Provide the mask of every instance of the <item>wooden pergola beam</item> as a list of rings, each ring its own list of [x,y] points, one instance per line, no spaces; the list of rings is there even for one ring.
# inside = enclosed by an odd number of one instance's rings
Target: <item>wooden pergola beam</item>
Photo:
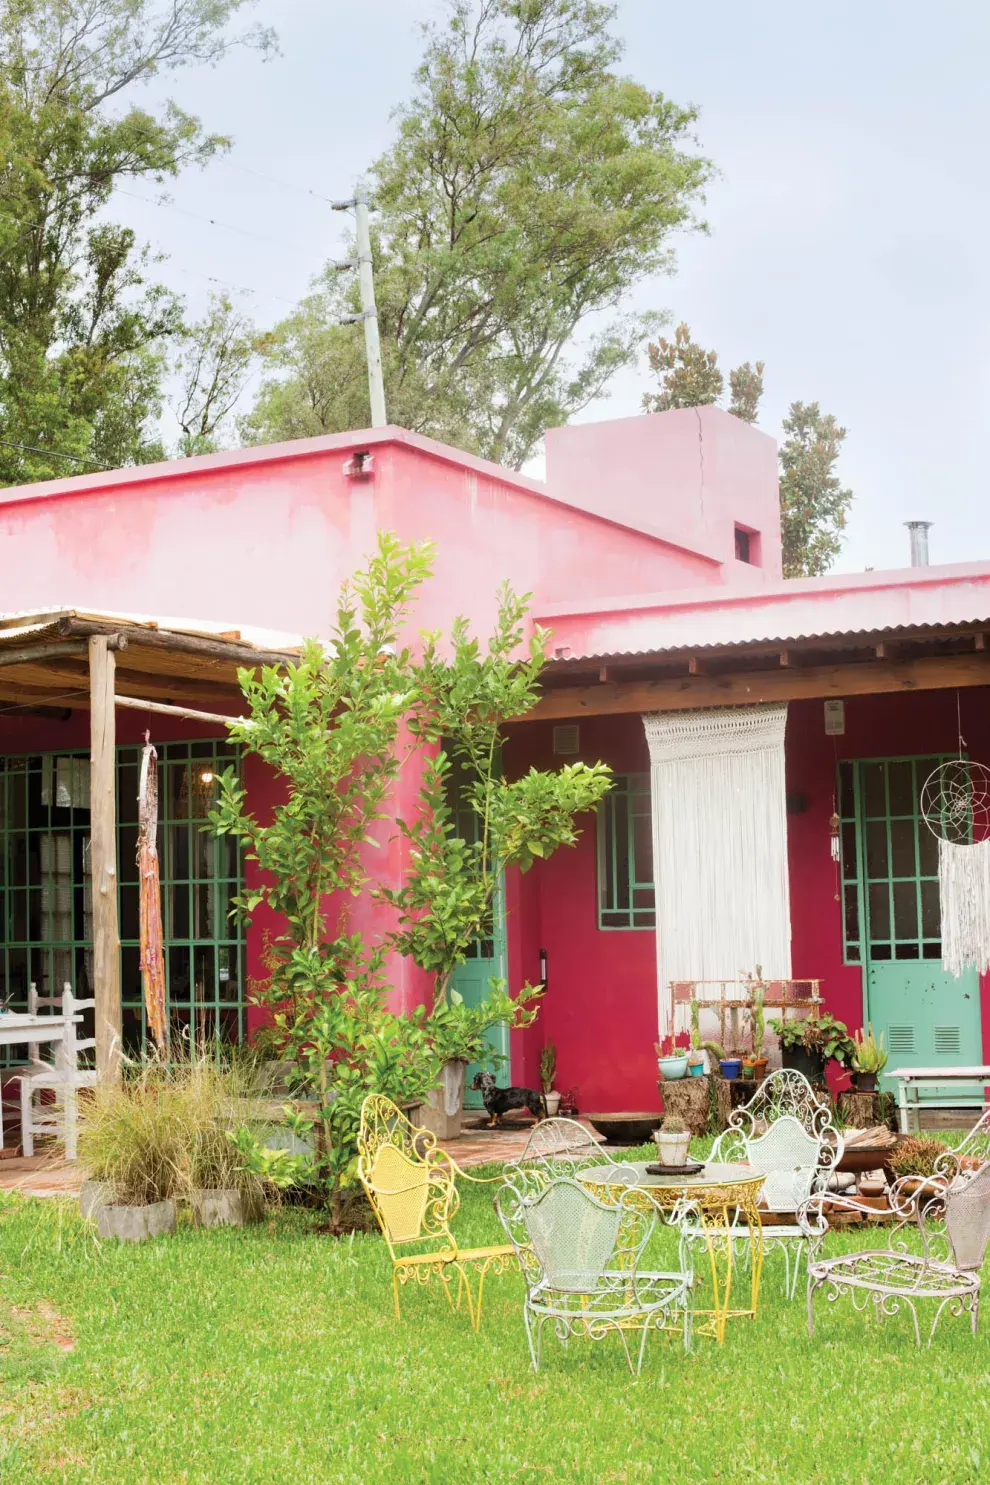
[[[101,1081],[116,1081],[120,1073],[122,1028],[116,848],[115,657],[105,634],[89,638],[91,771],[90,808],[92,904],[96,1056],[97,1077]]]
[[[551,689],[545,691],[537,705],[517,721],[524,722],[601,715],[683,710],[807,699],[945,689],[990,685],[990,655],[986,651],[943,657],[927,657],[915,660],[862,662],[803,668],[790,667],[773,670],[673,677]]]

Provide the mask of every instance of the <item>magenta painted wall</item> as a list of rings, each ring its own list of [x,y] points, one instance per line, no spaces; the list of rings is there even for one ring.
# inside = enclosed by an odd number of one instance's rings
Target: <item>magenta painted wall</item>
[[[412,627],[444,627],[460,612],[485,631],[494,612],[496,586],[505,579],[544,602],[699,584],[719,563],[551,498],[541,485],[421,440],[383,430],[378,435],[343,436],[9,490],[0,493],[0,532],[5,558],[4,611],[70,606],[260,626],[301,634],[326,634],[339,585],[373,551],[377,531],[392,530],[405,540],[436,541],[435,581],[424,590]],[[374,475],[350,480],[343,471],[352,451],[366,443],[374,449]]]
[[[548,489],[587,510],[617,517],[689,550],[709,555],[717,563],[705,575],[707,581],[742,587],[756,586],[782,577],[776,446],[774,439],[718,408],[708,406],[548,430],[546,438]],[[735,526],[752,534],[749,564],[735,561]],[[636,593],[627,583],[619,592]]]
[[[575,848],[563,848],[523,878],[522,892],[528,910],[509,917],[509,938],[531,979],[538,978],[540,947],[548,952],[548,987],[538,1025],[518,1040],[526,1042],[521,1067],[529,1079],[537,1076],[539,1048],[545,1039],[555,1041],[558,1055],[557,1087],[575,1088],[581,1111],[659,1110],[654,1046],[657,1035],[655,935],[649,930],[599,930],[597,918],[596,821],[591,814],[581,819],[581,835]],[[586,762],[606,761],[616,773],[649,772],[649,760],[641,718],[633,716],[581,720],[579,758]],[[552,754],[552,726],[534,723],[511,730],[503,754],[507,770],[514,775],[530,766],[553,767],[561,761]],[[513,1047],[513,1080],[521,1081]]]

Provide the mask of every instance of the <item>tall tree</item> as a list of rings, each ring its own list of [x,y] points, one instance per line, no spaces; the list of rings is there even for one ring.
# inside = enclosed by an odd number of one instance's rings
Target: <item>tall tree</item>
[[[129,103],[129,94],[154,77],[196,64],[215,64],[237,44],[270,49],[271,33],[255,28],[236,34],[230,24],[251,0],[0,0],[0,485],[53,477],[77,469],[139,462],[162,453],[153,428],[160,408],[165,347],[181,330],[181,304],[153,278],[154,261],[138,248],[132,231],[99,219],[117,184],[133,179],[162,181],[190,163],[203,163],[229,143],[170,101],[153,113]]]
[[[691,339],[689,327],[683,322],[677,326],[672,342],[662,338],[647,347],[649,367],[660,379],[660,391],[643,395],[644,412],[658,412],[717,403],[724,390],[724,378],[718,367],[717,353],[713,350],[705,350]]]
[[[447,25],[425,28],[425,51],[410,101],[398,110],[396,141],[374,166],[376,280],[388,401],[395,419],[518,468],[532,453],[547,425],[563,422],[598,395],[618,368],[630,363],[658,318],[618,313],[631,286],[674,265],[669,241],[676,229],[691,226],[711,165],[693,149],[694,112],[618,73],[622,49],[612,30],[615,6],[591,0],[452,0]],[[269,377],[244,433],[254,441],[292,436],[300,425],[331,431],[368,422],[367,395],[351,387],[358,331],[338,332],[334,324],[351,289],[329,283],[275,334]]]
[[[823,414],[818,403],[793,402],[782,426],[786,437],[779,450],[781,524],[783,543],[783,569],[785,577],[815,576],[828,571],[839,552],[853,492],[843,486],[834,469],[847,433],[831,414]]]
[[[204,318],[184,331],[174,368],[179,380],[179,396],[173,408],[181,430],[181,451],[185,456],[212,452],[217,446],[217,441],[244,387],[259,339],[250,319],[236,308],[227,295],[214,295]]]

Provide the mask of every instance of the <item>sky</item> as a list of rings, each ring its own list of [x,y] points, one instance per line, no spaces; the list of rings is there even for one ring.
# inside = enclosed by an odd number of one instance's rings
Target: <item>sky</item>
[[[619,0],[616,29],[627,45],[622,69],[646,85],[699,108],[698,142],[719,169],[704,210],[711,232],[677,238],[677,273],[638,286],[629,307],[663,310],[690,325],[695,340],[718,351],[723,370],[749,359],[767,363],[760,426],[776,437],[791,400],[817,401],[849,430],[838,471],[856,496],[838,571],[907,565],[907,519],[931,519],[931,559],[938,563],[990,558],[989,506],[985,484],[986,407],[990,396],[990,275],[987,270],[990,212],[986,157],[990,126],[990,7],[981,0],[856,0],[811,7],[790,0],[708,1]],[[272,324],[291,310],[327,257],[342,256],[349,218],[329,208],[391,141],[391,110],[407,96],[420,51],[419,23],[443,14],[442,3],[419,0],[257,0],[252,17],[277,28],[281,55],[264,63],[250,51],[234,53],[214,70],[187,71],[153,86],[235,141],[229,154],[169,185],[167,197],[143,181],[115,200],[113,214],[167,256],[158,273],[198,314],[212,289],[232,292],[260,326]],[[581,420],[634,415],[651,381],[644,368],[623,373]]]

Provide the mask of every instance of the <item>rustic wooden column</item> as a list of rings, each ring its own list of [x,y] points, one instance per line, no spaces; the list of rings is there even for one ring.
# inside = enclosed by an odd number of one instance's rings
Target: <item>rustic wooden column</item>
[[[91,721],[91,863],[97,1075],[100,1081],[118,1079],[120,1070],[122,1028],[116,850],[115,759],[115,657],[109,636],[97,635],[89,638]]]

